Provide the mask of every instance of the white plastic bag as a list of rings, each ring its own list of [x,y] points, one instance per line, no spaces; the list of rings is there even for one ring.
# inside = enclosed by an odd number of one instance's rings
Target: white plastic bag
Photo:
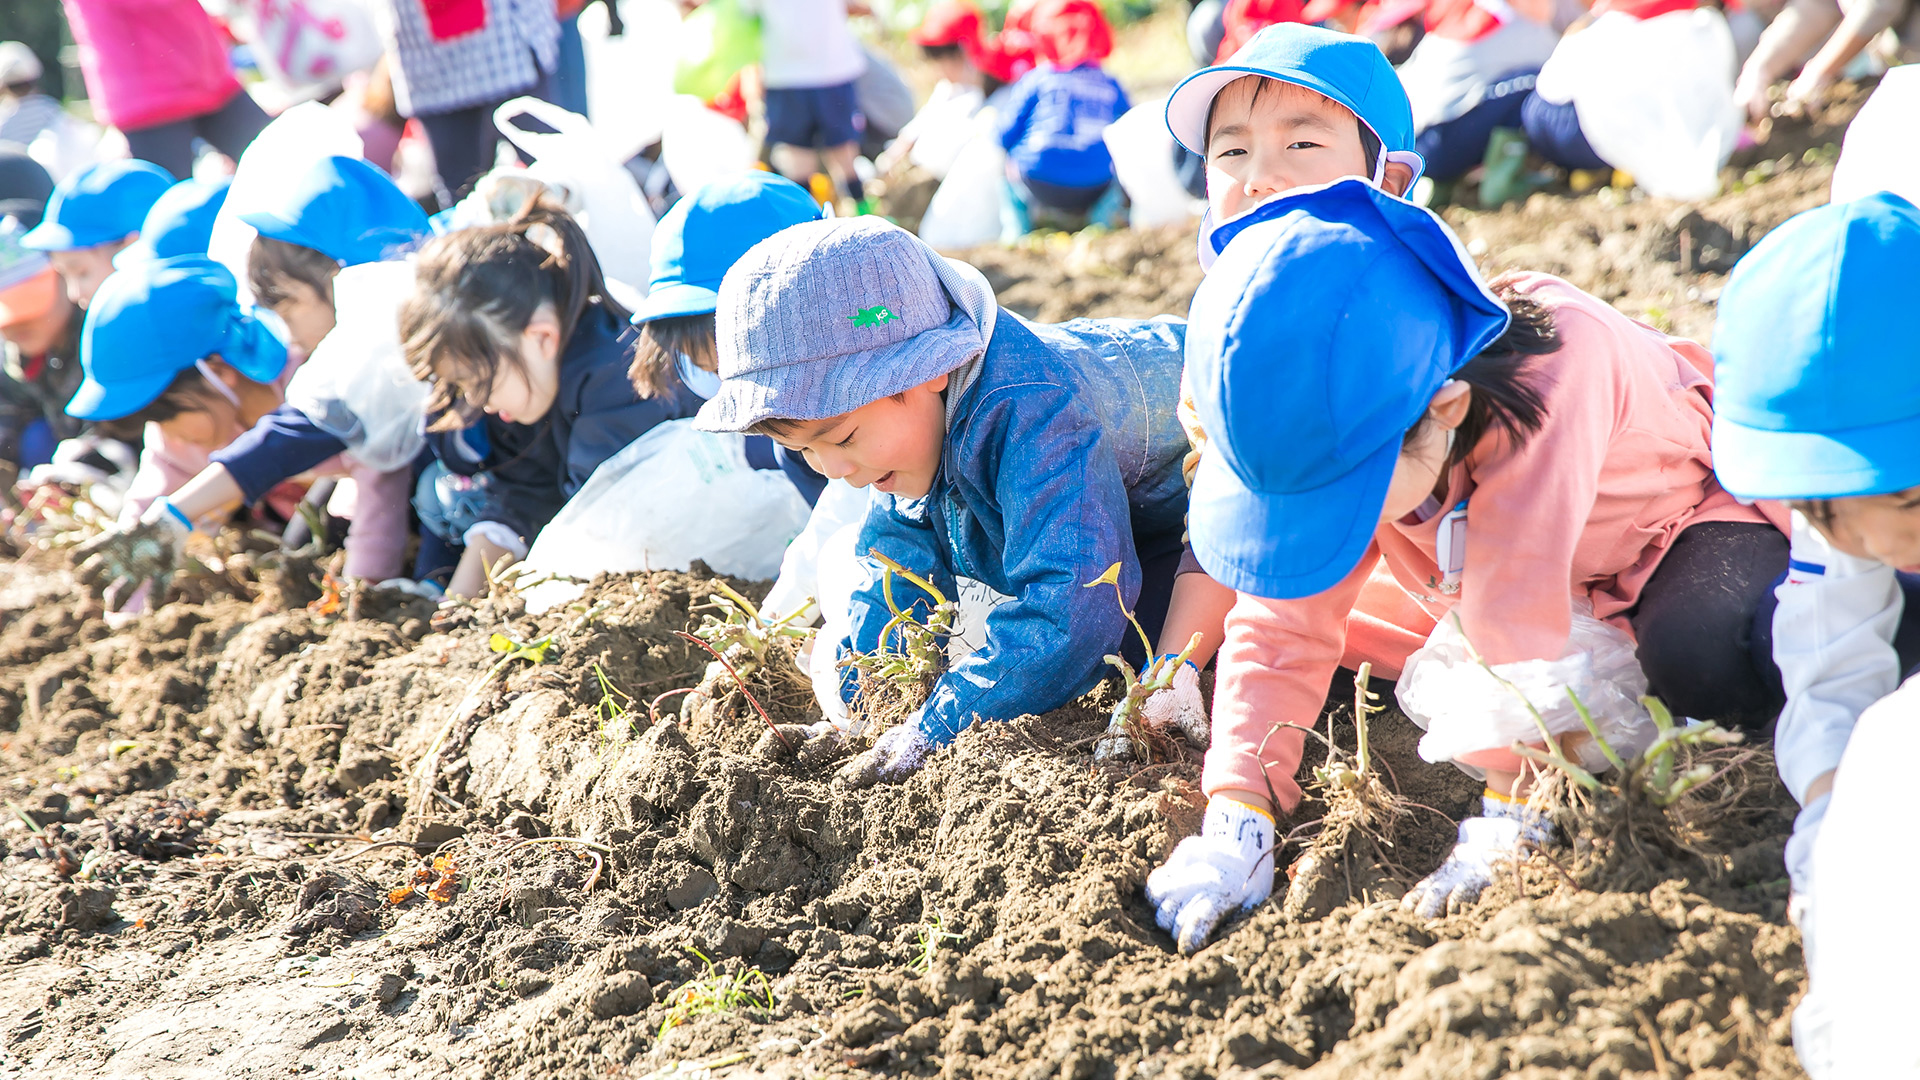
[[[534,97],[519,97],[505,102],[494,111],[494,124],[504,137],[536,159],[527,174],[571,194],[561,201],[580,205],[579,220],[606,276],[644,295],[650,276],[650,246],[655,217],[636,181],[586,118]],[[556,133],[533,132],[513,125],[513,118],[525,115],[556,129]]]
[[[586,60],[586,88],[590,117],[613,157],[622,163],[660,139],[665,111],[673,98],[672,81],[681,16],[673,0],[620,0],[619,9],[625,30],[621,37],[610,37],[606,5],[588,5],[577,18]]]
[[[1567,650],[1560,659],[1521,661],[1494,666],[1496,672],[1524,694],[1556,737],[1587,731],[1567,692],[1572,689],[1592,715],[1604,739],[1624,759],[1631,759],[1650,745],[1657,732],[1639,700],[1647,691],[1647,680],[1636,658],[1634,642],[1624,631],[1592,617],[1583,601],[1575,606]],[[1475,752],[1541,742],[1539,729],[1525,703],[1470,656],[1454,615],[1443,617],[1425,645],[1409,657],[1396,687],[1397,702],[1408,717],[1427,732],[1419,744],[1420,755],[1429,762],[1450,761]],[[1596,747],[1581,739],[1578,756],[1582,764],[1596,771],[1607,763]]]
[[[996,138],[983,129],[968,143],[933,196],[922,219],[918,235],[927,245],[942,251],[960,250],[998,241],[1001,231],[1001,211],[1007,156]],[[983,116],[993,110],[982,110]]]
[[[662,137],[662,160],[676,188],[684,194],[693,192],[712,180],[751,168],[755,160],[755,149],[747,130],[739,123],[708,108],[695,97],[679,94],[667,105]]]
[[[1920,64],[1890,68],[1848,127],[1832,179],[1831,202],[1846,202],[1881,191],[1889,191],[1920,206],[1920,143],[1914,139],[1916,117],[1920,117]]]
[[[769,579],[778,571],[785,548],[804,527],[810,508],[781,470],[754,470],[747,459],[743,435],[700,432],[686,419],[662,423],[604,462],[540,533],[525,559],[531,577],[549,574],[585,580],[598,573],[665,569],[686,570],[694,559],[704,560],[717,573],[751,579]],[[584,585],[554,581],[531,586],[525,594],[529,612],[538,614],[583,596]]]
[[[1719,10],[1699,8],[1641,20],[1619,12],[1600,15],[1588,28],[1565,38],[1542,70],[1535,90],[1549,101],[1573,101],[1583,135],[1600,158],[1631,175],[1651,195],[1682,200],[1707,199],[1719,191],[1719,171],[1734,150],[1743,122],[1743,112],[1734,101],[1735,55],[1732,33]]]
[[[1103,136],[1112,158],[1115,174],[1131,203],[1130,223],[1137,227],[1152,227],[1184,223],[1202,214],[1206,203],[1191,196],[1177,174],[1174,154],[1175,144],[1165,124],[1165,96],[1134,107],[1107,128]]]
[[[362,0],[243,0],[236,6],[242,17],[237,28],[263,74],[294,100],[311,100],[339,87],[349,74],[371,68],[380,58],[383,46],[370,7]]]
[[[231,269],[239,284],[239,300],[245,305],[253,302],[247,274],[247,256],[256,231],[239,219],[244,215],[275,209],[287,190],[297,185],[312,167],[330,156],[363,157],[363,142],[344,115],[317,102],[306,102],[285,111],[266,126],[241,155],[227,196],[214,222],[208,256]]]
[[[408,467],[424,447],[423,431],[429,387],[412,376],[398,338],[398,308],[414,291],[414,267],[409,260],[358,265],[341,270],[333,282],[337,323],[289,381],[285,401],[348,446],[348,453],[375,471],[386,472]]]
[[[864,522],[870,494],[867,489],[854,488],[843,480],[832,480],[826,484],[811,510],[805,527],[784,553],[778,578],[762,603],[760,613],[765,618],[776,620],[788,616],[810,599],[816,606],[798,625],[812,625],[819,621],[825,606],[820,603],[820,564],[830,539],[848,525],[858,526]]]

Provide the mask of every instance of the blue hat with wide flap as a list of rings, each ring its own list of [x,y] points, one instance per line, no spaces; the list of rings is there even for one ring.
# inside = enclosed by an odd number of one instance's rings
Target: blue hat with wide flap
[[[116,255],[113,264],[118,270],[143,260],[206,254],[217,215],[223,205],[231,183],[228,177],[209,182],[193,179],[180,181],[168,189],[148,212],[141,226],[139,240]]]
[[[1283,194],[1228,225],[1234,235],[1193,299],[1186,348],[1188,378],[1209,440],[1192,487],[1189,522],[1193,546],[1200,563],[1215,579],[1237,590],[1278,600],[1316,595],[1354,571],[1373,536],[1405,435],[1449,377],[1506,330],[1509,312],[1487,288],[1451,231],[1432,213],[1354,178]]]
[[[45,251],[68,251],[114,242],[139,232],[150,207],[175,183],[172,175],[155,165],[141,160],[124,159],[94,164],[71,175],[56,187],[41,222],[22,238],[27,247]]]
[[[200,255],[141,262],[110,274],[87,310],[81,336],[82,383],[65,410],[73,417],[93,421],[119,419],[141,410],[161,395],[180,373],[216,356],[254,382],[271,383],[284,373],[288,356],[286,345],[262,322],[236,303],[236,281],[225,267]]]
[[[335,155],[319,162],[270,210],[244,214],[240,219],[264,237],[317,250],[347,266],[374,262],[428,234],[429,225],[424,211],[401,191],[387,175],[361,159]]]
[[[1215,96],[1227,85],[1252,74],[1312,89],[1348,109],[1377,136],[1389,158],[1412,166],[1416,180],[1424,168],[1424,161],[1414,150],[1414,128],[1411,106],[1400,79],[1378,46],[1367,38],[1297,23],[1280,23],[1262,30],[1224,62],[1195,72],[1176,87],[1166,104],[1166,122],[1174,138],[1190,151],[1204,156],[1209,118]]]
[[[1773,230],[1736,265],[1720,298],[1713,340],[1716,368],[1712,453],[1717,476],[1727,491],[1743,499],[1818,499],[1894,493],[1920,485],[1920,363],[1916,363],[1920,318],[1910,287],[1920,276],[1920,209],[1895,194],[1884,192],[1803,212]]]
[[[754,245],[793,225],[821,219],[824,211],[803,187],[776,174],[755,170],[707,183],[678,202],[660,221],[653,234],[651,257],[652,268],[647,297],[633,318],[635,324],[666,318],[704,314],[716,311],[718,289],[728,270]]]

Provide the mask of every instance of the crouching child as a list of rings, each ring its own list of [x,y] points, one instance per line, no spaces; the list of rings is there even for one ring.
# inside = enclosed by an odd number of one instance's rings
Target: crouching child
[[[939,675],[925,703],[841,774],[856,787],[903,778],[977,719],[1001,720],[1052,709],[1093,688],[1105,670],[1104,658],[1134,637],[1111,589],[1082,587],[1118,563],[1120,592],[1151,635],[1163,616],[1179,559],[1186,498],[1180,465],[1187,444],[1175,414],[1185,328],[1179,321],[1082,320],[1055,326],[1031,325],[998,308],[985,278],[971,267],[944,259],[909,233],[876,218],[798,224],[759,244],[728,272],[720,291],[718,319],[720,390],[698,413],[703,430],[767,433],[825,475],[874,491],[858,543],[866,582],[853,596],[840,656],[876,651],[893,616],[878,552],[953,597],[956,575],[975,579],[1010,597],[987,620],[986,646]],[[924,619],[935,605],[930,596],[897,576],[890,583],[892,602]],[[847,677],[842,692],[857,706],[856,680]]]

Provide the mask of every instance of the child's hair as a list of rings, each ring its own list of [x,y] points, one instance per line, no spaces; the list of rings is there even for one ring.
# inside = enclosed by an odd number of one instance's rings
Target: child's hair
[[[456,231],[432,240],[421,250],[416,267],[416,289],[400,309],[400,339],[414,376],[433,385],[426,415],[438,417],[431,430],[457,430],[474,423],[502,367],[521,367],[520,337],[542,305],[552,305],[563,342],[569,339],[589,305],[596,302],[623,324],[631,315],[609,295],[599,263],[581,227],[566,211],[545,198],[536,198],[510,222]]]
[[[206,412],[215,401],[225,400],[224,395],[210,385],[197,366],[181,370],[164,391],[150,403],[127,418],[131,424],[165,423],[187,413]]]
[[[1511,318],[1508,328],[1478,355],[1452,374],[1454,379],[1472,388],[1468,406],[1443,469],[1450,469],[1466,459],[1486,435],[1497,430],[1504,433],[1516,451],[1538,432],[1547,417],[1543,395],[1529,374],[1535,358],[1557,351],[1561,346],[1550,310],[1504,281],[1496,280],[1492,289],[1508,307]],[[1406,434],[1403,445],[1416,441],[1431,421],[1431,414],[1426,412]]]
[[[1355,114],[1355,119],[1369,176],[1380,160],[1383,144],[1381,140],[1365,121]],[[1317,92],[1283,80],[1252,74],[1242,77],[1259,79],[1254,91],[1253,103],[1257,103],[1261,95],[1274,85],[1282,85],[1321,96]],[[1218,99],[1218,94],[1210,104],[1204,130],[1209,142],[1212,131],[1213,111]]]
[[[777,440],[786,437],[799,430],[807,424],[820,422],[778,417],[770,417],[757,422],[740,433],[746,435],[763,435]],[[907,399],[905,391],[888,395],[888,398],[898,404],[904,404]],[[836,417],[828,419],[840,419]]]
[[[962,48],[957,42],[943,45],[921,45],[923,58],[931,62],[959,58],[963,52]]]
[[[287,283],[298,282],[307,285],[325,302],[333,303],[332,281],[341,269],[337,260],[313,248],[263,236],[256,236],[250,247],[247,260],[248,282],[258,304],[271,308],[290,298]]]
[[[629,377],[637,393],[644,398],[665,397],[675,393],[682,381],[678,373],[678,357],[685,354],[696,366],[713,369],[717,358],[716,313],[704,313],[652,320],[640,326],[633,359],[629,369]]]

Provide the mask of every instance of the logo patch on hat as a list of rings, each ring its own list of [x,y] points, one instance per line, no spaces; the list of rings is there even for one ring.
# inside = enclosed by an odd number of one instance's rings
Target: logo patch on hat
[[[877,305],[872,307],[860,309],[856,314],[848,316],[849,320],[853,322],[856,328],[865,327],[876,327],[900,318],[884,305]]]

